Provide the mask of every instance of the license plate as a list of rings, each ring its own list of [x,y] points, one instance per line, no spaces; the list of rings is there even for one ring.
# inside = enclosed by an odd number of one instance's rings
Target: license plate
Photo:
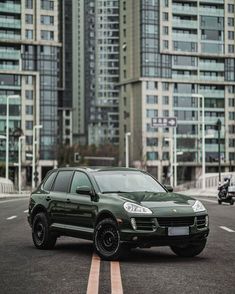
[[[170,236],[174,236],[189,235],[189,227],[168,227],[168,235]]]

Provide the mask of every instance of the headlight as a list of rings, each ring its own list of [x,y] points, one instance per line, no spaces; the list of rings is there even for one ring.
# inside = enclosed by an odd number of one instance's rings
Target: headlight
[[[133,203],[129,202],[125,202],[124,204],[124,208],[128,213],[132,213],[147,214],[152,214],[152,212],[149,208]]]
[[[194,211],[195,212],[199,212],[207,210],[206,209],[202,203],[199,201],[197,199],[192,207]]]

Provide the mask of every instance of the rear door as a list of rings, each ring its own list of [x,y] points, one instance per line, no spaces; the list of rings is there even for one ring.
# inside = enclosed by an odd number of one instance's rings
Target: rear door
[[[87,194],[88,195],[77,194],[76,191],[77,187],[87,186],[93,189],[92,185],[87,175],[83,172],[79,171],[75,171],[71,184],[70,192],[67,197],[70,201],[65,204],[66,220],[68,224],[80,227],[89,228],[93,228],[93,223],[92,221],[94,217],[95,213],[95,207],[96,209],[95,203],[91,200],[91,196]]]
[[[51,219],[53,223],[59,223],[64,224],[66,223],[65,210],[65,205],[67,200],[67,196],[68,190],[70,186],[73,173],[73,171],[69,170],[61,170],[63,171],[59,171],[57,175],[51,190],[49,197],[50,197],[49,201],[50,203],[49,208]]]

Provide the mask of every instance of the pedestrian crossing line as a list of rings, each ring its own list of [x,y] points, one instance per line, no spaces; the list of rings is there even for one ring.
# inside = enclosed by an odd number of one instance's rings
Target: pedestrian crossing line
[[[91,264],[90,272],[88,282],[87,290],[86,294],[98,294],[99,290],[99,284],[100,266],[100,258],[95,254],[93,254]]]
[[[17,216],[10,216],[12,217],[8,217],[7,220],[11,220],[17,218]]]
[[[220,228],[224,230],[232,233],[233,232],[235,232],[235,231],[231,229],[224,226],[220,226]]]
[[[123,294],[123,290],[121,276],[120,269],[120,265],[118,261],[112,261],[111,264],[111,293],[114,294]]]
[[[28,209],[24,211],[24,213],[28,213]]]

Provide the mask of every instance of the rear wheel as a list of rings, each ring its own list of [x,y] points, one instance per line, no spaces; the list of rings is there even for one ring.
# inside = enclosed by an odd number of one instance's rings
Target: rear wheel
[[[56,235],[52,234],[49,230],[49,225],[48,220],[46,216],[43,212],[37,213],[33,220],[32,231],[32,236],[34,244],[37,248],[42,249],[53,249],[55,245],[57,237]]]
[[[231,205],[235,204],[234,203],[234,201],[231,197],[230,204]]]
[[[218,203],[220,206],[222,203],[222,202],[219,198]]]
[[[184,246],[172,246],[170,247],[173,252],[177,255],[183,257],[193,257],[200,254],[203,250],[204,249],[206,244],[206,240],[204,240],[199,243],[191,244]]]
[[[120,236],[117,223],[112,219],[108,218],[103,220],[98,223],[95,229],[94,238],[94,247],[96,252],[102,259],[109,260],[118,260],[123,253],[123,247],[120,242]]]

